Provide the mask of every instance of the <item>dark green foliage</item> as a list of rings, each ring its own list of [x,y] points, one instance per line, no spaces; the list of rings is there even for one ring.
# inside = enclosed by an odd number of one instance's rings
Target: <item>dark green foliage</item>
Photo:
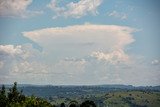
[[[5,86],[3,84],[2,87],[1,94],[5,96]]]
[[[69,103],[69,107],[78,107],[78,102],[76,101],[72,101]]]
[[[17,86],[17,82],[15,82],[13,87],[10,89],[9,88],[8,98],[9,102],[16,102],[14,103],[19,102],[19,98],[20,94],[18,91]]]
[[[0,107],[56,107],[45,100],[40,98],[33,97],[35,96],[30,97],[26,97],[26,96],[22,94],[22,89],[20,93],[17,88],[17,83],[15,82],[13,87],[9,89],[9,92],[7,93],[6,94],[5,87],[3,84],[1,91],[0,89]],[[9,96],[6,96],[7,95]]]
[[[88,100],[84,102],[79,106],[82,107],[96,107],[96,104],[92,101]]]
[[[72,104],[68,107],[77,107],[76,104]]]
[[[60,107],[65,107],[65,104],[63,103],[61,103]]]
[[[25,102],[25,107],[54,107],[56,106],[52,105],[48,102],[47,101],[40,98],[37,98],[33,96],[28,98],[27,98]]]
[[[0,107],[5,107],[7,105],[7,101],[5,89],[5,86],[3,85],[1,90],[0,91]]]

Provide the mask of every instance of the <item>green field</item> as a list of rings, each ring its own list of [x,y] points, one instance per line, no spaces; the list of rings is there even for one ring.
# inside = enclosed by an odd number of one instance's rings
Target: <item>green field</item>
[[[109,93],[104,96],[106,97],[105,104],[108,105],[110,107],[160,107],[160,93],[158,92],[149,92],[133,91],[129,91],[127,92],[119,92]]]

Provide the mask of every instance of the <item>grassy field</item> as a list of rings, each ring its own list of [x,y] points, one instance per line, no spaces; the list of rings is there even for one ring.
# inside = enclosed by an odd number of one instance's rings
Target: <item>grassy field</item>
[[[127,91],[125,92],[119,92],[109,93],[105,95],[106,99],[104,102],[107,106],[112,107],[160,107],[160,93],[158,92],[152,92],[136,91]]]

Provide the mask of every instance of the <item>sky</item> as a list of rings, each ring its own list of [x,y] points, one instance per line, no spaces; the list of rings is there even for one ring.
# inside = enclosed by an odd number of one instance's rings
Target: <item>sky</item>
[[[44,85],[48,84],[55,85],[89,85],[112,84],[121,84],[139,86],[153,86],[160,85],[160,42],[160,14],[159,10],[160,0],[81,0],[0,0],[0,84],[12,84],[15,80],[20,84],[35,84]]]

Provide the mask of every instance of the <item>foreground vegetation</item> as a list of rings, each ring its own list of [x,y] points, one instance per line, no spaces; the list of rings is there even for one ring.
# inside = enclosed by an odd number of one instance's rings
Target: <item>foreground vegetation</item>
[[[92,93],[86,94],[78,94],[75,96],[71,96],[68,94],[67,94],[68,96],[64,95],[64,97],[55,95],[56,96],[48,96],[49,98],[36,97],[32,95],[24,95],[22,94],[22,90],[18,89],[17,88],[17,83],[15,82],[13,86],[13,87],[5,89],[5,86],[3,85],[0,90],[0,107],[159,107],[160,103],[160,93],[159,91],[147,90],[146,89],[140,90],[124,90],[110,91],[103,93],[99,92],[99,94],[97,89],[97,92],[90,94]],[[71,92],[74,93],[75,93],[73,89]],[[66,91],[66,93],[70,92],[68,91]],[[89,90],[91,91],[90,87]]]
[[[19,92],[17,88],[17,83],[15,82],[13,87],[6,91],[5,86],[3,85],[1,90],[0,91],[0,107],[53,107],[55,106],[50,104],[50,103],[43,99],[32,96],[31,97],[27,97],[21,93],[23,92],[21,91]]]

